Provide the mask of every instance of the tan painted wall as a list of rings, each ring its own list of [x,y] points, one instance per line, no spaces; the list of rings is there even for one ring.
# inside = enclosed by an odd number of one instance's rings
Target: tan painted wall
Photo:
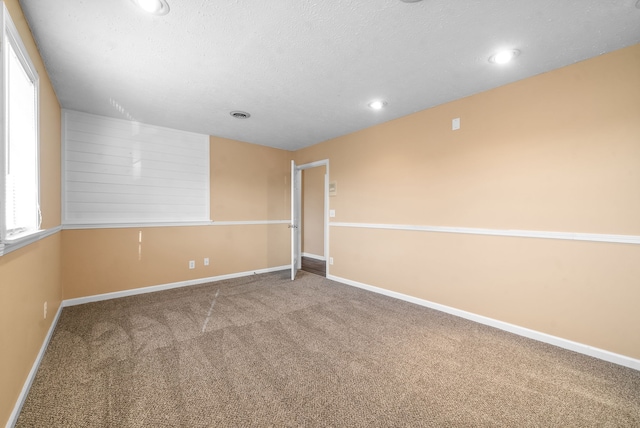
[[[289,232],[286,224],[248,225],[107,229],[79,230],[64,230],[63,235],[63,279],[65,299],[82,297],[149,286],[158,285],[280,266],[290,263]],[[219,138],[211,137],[211,213],[214,221],[288,220],[290,207],[289,183],[291,152]],[[196,269],[188,269],[188,260],[196,260]],[[210,258],[210,266],[203,266],[204,257]],[[142,244],[139,244],[139,232],[142,232]]]
[[[301,235],[303,252],[324,257],[324,177],[326,168],[323,166],[306,169],[302,171],[302,231]]]
[[[111,229],[77,230],[65,230],[63,242],[63,262],[64,298],[68,299],[203,278],[286,265],[289,261],[289,232],[286,224],[269,225],[249,225]],[[188,260],[196,260],[196,269],[188,269]],[[210,266],[204,266],[202,260],[207,256],[210,260]],[[142,244],[137,243],[140,230],[142,234]]]
[[[211,175],[211,216],[214,221],[286,220],[290,218],[290,162],[293,158],[293,153],[287,151],[216,137],[210,137],[211,145],[210,155]]]
[[[330,208],[336,210],[335,221],[640,235],[640,45],[634,46],[450,103],[304,149],[295,154],[298,164],[330,158],[330,180],[338,183],[339,195],[330,199]],[[558,241],[550,240],[330,227],[329,255],[335,259],[331,274],[439,303],[640,359],[640,313],[634,303],[640,301],[640,247],[635,245]],[[451,131],[451,119],[461,117],[462,130]]]
[[[60,279],[60,233],[0,257],[0,426],[4,426],[9,417],[61,302],[62,294]],[[6,5],[40,77],[40,154],[41,209],[43,217],[42,228],[51,228],[60,225],[60,107],[17,0],[5,0]],[[48,317],[44,319],[43,304],[48,301]]]
[[[0,424],[4,425],[8,419],[30,371],[61,302],[60,271],[60,235],[59,233],[31,245],[0,257]],[[48,304],[48,315],[44,320],[43,305],[46,300]]]

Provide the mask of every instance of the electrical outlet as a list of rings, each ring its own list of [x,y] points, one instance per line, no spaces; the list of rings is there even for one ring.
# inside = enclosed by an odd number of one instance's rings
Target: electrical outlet
[[[45,300],[43,309],[44,315],[44,319],[48,318],[47,317],[48,302],[46,301]]]
[[[330,257],[329,260],[329,264],[331,265],[335,264],[334,263],[333,257]]]
[[[209,266],[209,258],[204,258],[204,266]]]
[[[192,260],[190,261],[189,262],[189,269],[194,269],[195,267],[195,262],[196,261]]]

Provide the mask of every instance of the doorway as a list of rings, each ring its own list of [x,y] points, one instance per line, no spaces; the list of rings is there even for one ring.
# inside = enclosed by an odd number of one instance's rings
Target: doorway
[[[301,214],[301,250],[302,270],[322,276],[326,276],[326,261],[324,244],[324,187],[326,168],[322,166],[319,167],[309,168],[302,171]]]
[[[292,194],[291,254],[292,266],[291,273],[292,281],[295,277],[298,269],[326,277],[328,271],[326,262],[328,258],[328,192],[329,160],[323,160],[298,166],[292,161]]]

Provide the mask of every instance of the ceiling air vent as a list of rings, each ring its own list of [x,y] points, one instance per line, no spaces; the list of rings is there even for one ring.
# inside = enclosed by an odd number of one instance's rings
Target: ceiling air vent
[[[233,111],[229,114],[233,117],[239,119],[247,119],[251,116],[248,112],[240,111]]]

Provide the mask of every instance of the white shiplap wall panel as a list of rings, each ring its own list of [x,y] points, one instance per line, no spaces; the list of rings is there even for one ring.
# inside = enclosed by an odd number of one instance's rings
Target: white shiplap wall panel
[[[73,147],[69,147],[67,162],[80,162],[87,165],[119,166],[133,168],[135,164],[132,161],[131,156],[100,155],[100,154],[75,151]],[[180,160],[186,163],[200,167],[207,167],[201,163],[199,159],[195,160],[190,159],[182,160],[178,156],[164,155],[164,158],[155,159],[150,156],[145,160],[145,168],[151,170],[171,171],[180,172],[183,170],[174,164],[176,160]],[[108,165],[104,164],[108,161]]]
[[[139,190],[127,185],[120,185],[96,183],[73,182],[68,184],[66,191],[67,193],[72,192],[99,193],[114,193],[123,195],[127,195],[131,194],[136,195],[140,194]],[[155,187],[145,189],[145,194],[180,196],[194,196],[199,197],[202,192],[196,189],[164,189]]]
[[[209,136],[66,110],[63,117],[64,139],[64,223],[69,225],[117,223],[180,222],[209,221]]]
[[[66,139],[70,147],[81,152],[94,153],[97,149],[91,146],[107,146],[110,148],[108,154],[119,156],[130,156],[132,148],[130,139],[124,139],[113,136],[112,137],[85,132],[70,132]],[[186,161],[192,161],[203,165],[203,160],[199,156],[200,151],[188,148],[183,150],[163,142],[164,140],[156,134],[153,139],[139,134],[134,134],[137,138],[136,144],[153,144],[155,151],[147,154],[152,158],[161,159],[170,156],[176,156]],[[174,135],[174,139],[180,139],[180,135]]]

